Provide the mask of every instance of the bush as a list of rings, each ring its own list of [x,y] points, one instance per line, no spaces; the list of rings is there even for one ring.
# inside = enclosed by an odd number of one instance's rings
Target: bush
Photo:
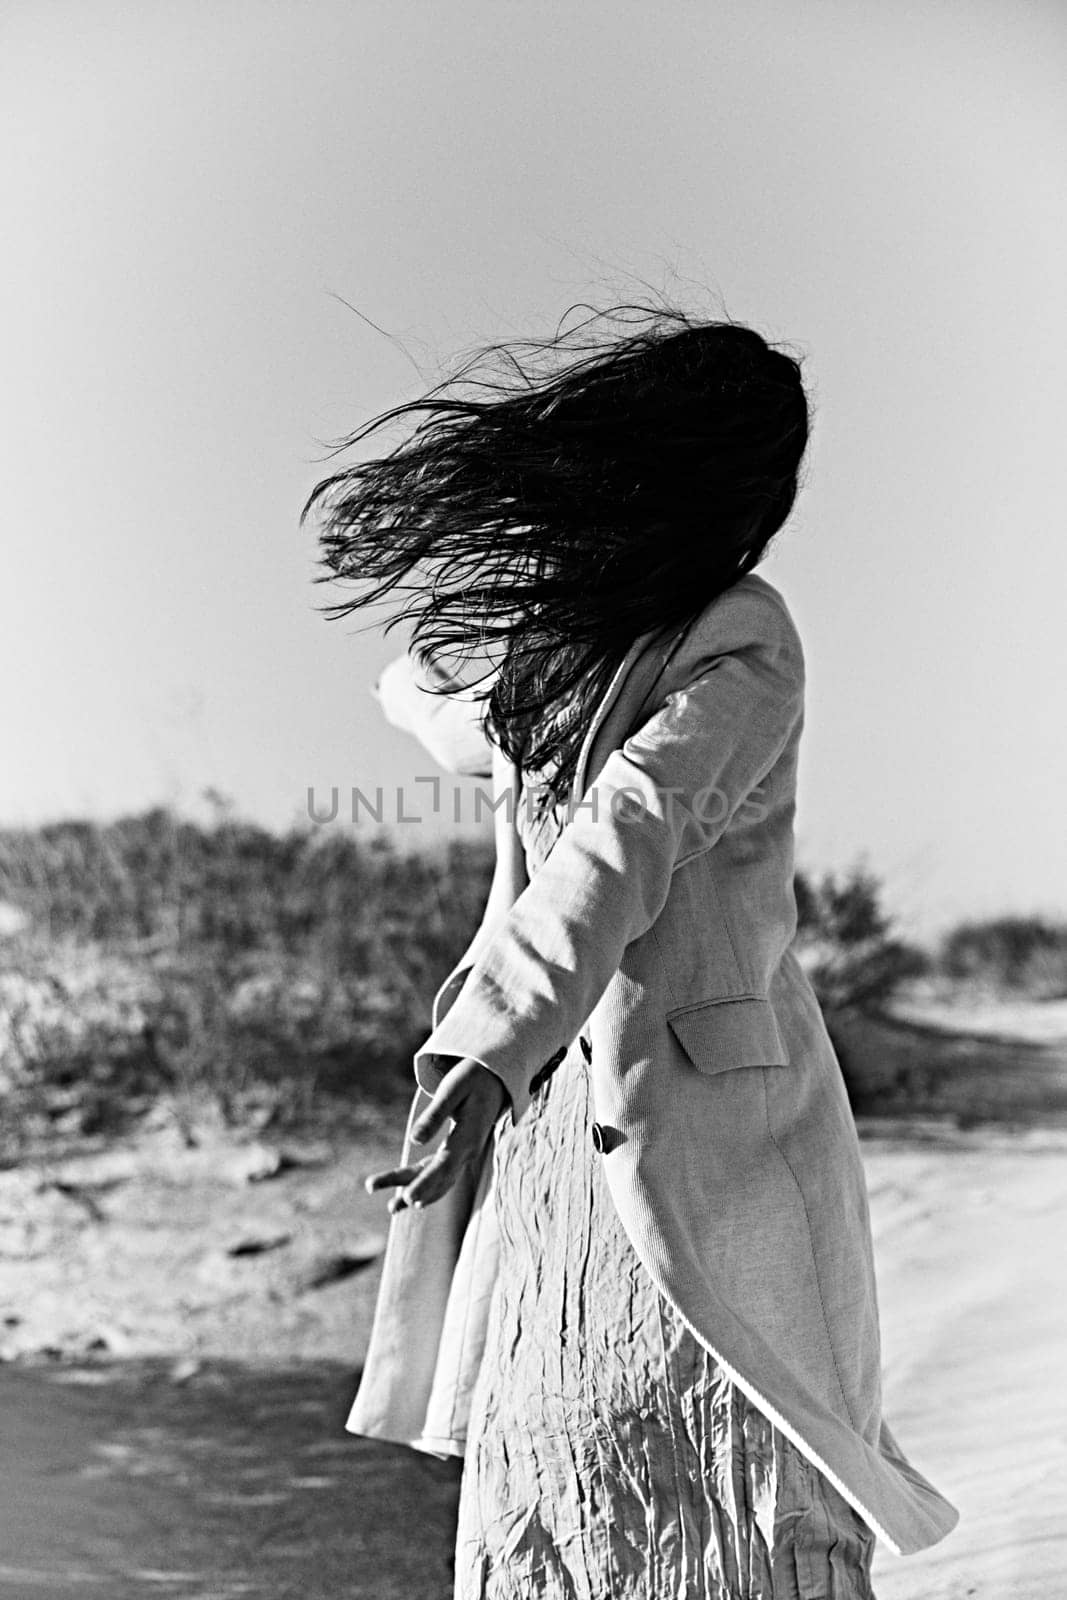
[[[9,908],[0,945],[0,1090],[12,1105],[88,1127],[120,1119],[160,1095],[204,1096],[235,1118],[249,1095],[274,1096],[278,1104],[306,1107],[318,1091],[337,1097],[392,1097],[411,1091],[411,1054],[427,1033],[432,994],[472,934],[486,897],[493,856],[488,840],[457,840],[422,854],[402,854],[383,834],[364,839],[331,830],[294,830],[280,836],[223,814],[214,827],[202,827],[159,809],[104,825],[77,822],[0,832],[0,902]]]
[[[424,853],[403,853],[381,832],[367,837],[330,828],[307,828],[276,835],[220,809],[214,826],[203,827],[159,809],[104,825],[78,822],[0,832],[0,901],[10,908],[0,940],[0,1091],[11,1108],[85,1129],[119,1122],[162,1096],[206,1100],[236,1121],[257,1098],[296,1118],[318,1105],[407,1096],[412,1088],[411,1055],[428,1031],[431,996],[470,938],[484,905],[493,863],[490,840],[456,840]],[[798,951],[827,1013],[883,1005],[904,981],[928,971],[929,957],[894,934],[877,878],[860,866],[841,876],[797,873]],[[1043,961],[1046,982],[1064,982],[1064,930],[1004,919],[955,930],[941,954],[947,970],[993,972],[1029,984]]]
[[[1067,998],[1067,924],[1051,922],[1036,916],[1009,916],[961,923],[944,936],[939,949],[938,964],[945,977],[980,984],[996,991],[1045,999]]]
[[[893,935],[892,921],[881,904],[882,887],[878,879],[863,866],[855,866],[840,879],[827,872],[817,883],[802,871],[797,871],[794,884],[798,913],[797,948],[821,1004],[829,1012],[850,1007],[884,1005],[904,982],[927,973],[931,966],[930,956],[924,950]]]

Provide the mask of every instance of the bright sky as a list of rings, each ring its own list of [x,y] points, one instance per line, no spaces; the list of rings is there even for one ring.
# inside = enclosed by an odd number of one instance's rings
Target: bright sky
[[[810,687],[799,813],[800,859],[817,870],[867,857],[909,932],[928,932],[963,914],[1067,909],[1063,464],[1067,253],[1067,13],[1056,3],[731,0],[728,4],[475,0],[261,0],[215,4],[8,1],[0,18],[0,197],[4,219],[1,491],[9,578],[0,593],[1,822],[131,811],[163,798],[192,809],[207,784],[229,793],[242,813],[280,826],[305,812],[307,789],[408,785],[412,810],[425,816],[427,757],[381,719],[368,687],[404,642],[319,616],[312,535],[296,526],[327,441],[439,379],[458,353],[491,338],[546,334],[572,301],[632,298],[640,279],[705,312],[716,306],[803,351],[817,412],[807,489],[763,574],[787,595],[806,642]],[[408,354],[340,304],[339,295],[404,344]],[[448,825],[398,828],[410,843]]]

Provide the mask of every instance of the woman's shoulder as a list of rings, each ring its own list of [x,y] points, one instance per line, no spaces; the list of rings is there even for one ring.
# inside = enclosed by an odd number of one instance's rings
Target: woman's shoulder
[[[762,646],[780,656],[802,674],[804,659],[801,639],[787,602],[779,590],[759,574],[750,573],[742,576],[731,587],[715,597],[696,617],[686,632],[684,650],[686,656],[715,655],[754,646]]]

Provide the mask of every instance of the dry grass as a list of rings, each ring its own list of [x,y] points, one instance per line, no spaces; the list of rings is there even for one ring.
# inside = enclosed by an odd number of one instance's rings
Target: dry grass
[[[292,1123],[332,1115],[354,1099],[392,1100],[410,1088],[410,1054],[427,1033],[430,997],[477,924],[492,864],[485,844],[456,841],[426,855],[402,854],[380,836],[370,842],[319,830],[278,835],[227,817],[207,829],[159,810],[106,825],[75,823],[0,834],[0,900],[7,904],[7,934],[0,942],[0,1080],[7,1142],[54,1131],[85,1134],[120,1125],[165,1098],[182,1114],[207,1099],[234,1123],[253,1117]]]
[[[411,1054],[428,1032],[431,995],[468,940],[482,910],[491,870],[490,842],[458,840],[424,853],[402,853],[382,834],[367,840],[332,830],[307,828],[278,835],[240,820],[221,804],[214,825],[202,826],[159,809],[104,825],[77,821],[0,834],[0,1156],[15,1160],[28,1141],[109,1133],[165,1103],[179,1120],[195,1121],[206,1107],[232,1125],[302,1125],[339,1117],[354,1104],[393,1104],[411,1091]],[[800,953],[829,1018],[876,1012],[913,981],[1050,998],[1067,993],[1067,928],[1032,918],[967,924],[930,952],[898,939],[884,910],[878,880],[859,867],[843,877],[796,875]]]

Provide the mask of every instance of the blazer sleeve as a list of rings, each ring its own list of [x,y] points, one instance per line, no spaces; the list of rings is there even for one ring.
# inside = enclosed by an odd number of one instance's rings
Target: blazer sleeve
[[[425,665],[413,653],[406,653],[386,664],[372,690],[387,720],[395,726],[414,735],[439,765],[447,771],[469,776],[488,777],[492,771],[492,745],[481,722],[485,703],[464,696],[439,692],[452,680],[441,668]]]
[[[529,881],[526,873],[524,852],[513,825],[514,813],[518,795],[518,773],[513,763],[507,760],[500,748],[494,745],[492,750],[494,865],[490,886],[480,923],[465,951],[436,992],[432,1004],[432,1027],[436,1028],[442,1017],[454,1001],[479,954]]]
[[[695,637],[715,644],[693,645],[681,687],[667,693],[655,711],[607,760],[546,859],[485,944],[446,1013],[414,1056],[415,1079],[431,1094],[455,1058],[472,1056],[501,1078],[509,1092],[514,1123],[530,1104],[529,1083],[549,1057],[574,1040],[617,970],[627,946],[653,926],[666,902],[674,869],[716,844],[739,806],[775,764],[803,713],[803,661],[799,639],[783,606],[763,594],[748,592],[719,598],[714,627],[695,629]]]

